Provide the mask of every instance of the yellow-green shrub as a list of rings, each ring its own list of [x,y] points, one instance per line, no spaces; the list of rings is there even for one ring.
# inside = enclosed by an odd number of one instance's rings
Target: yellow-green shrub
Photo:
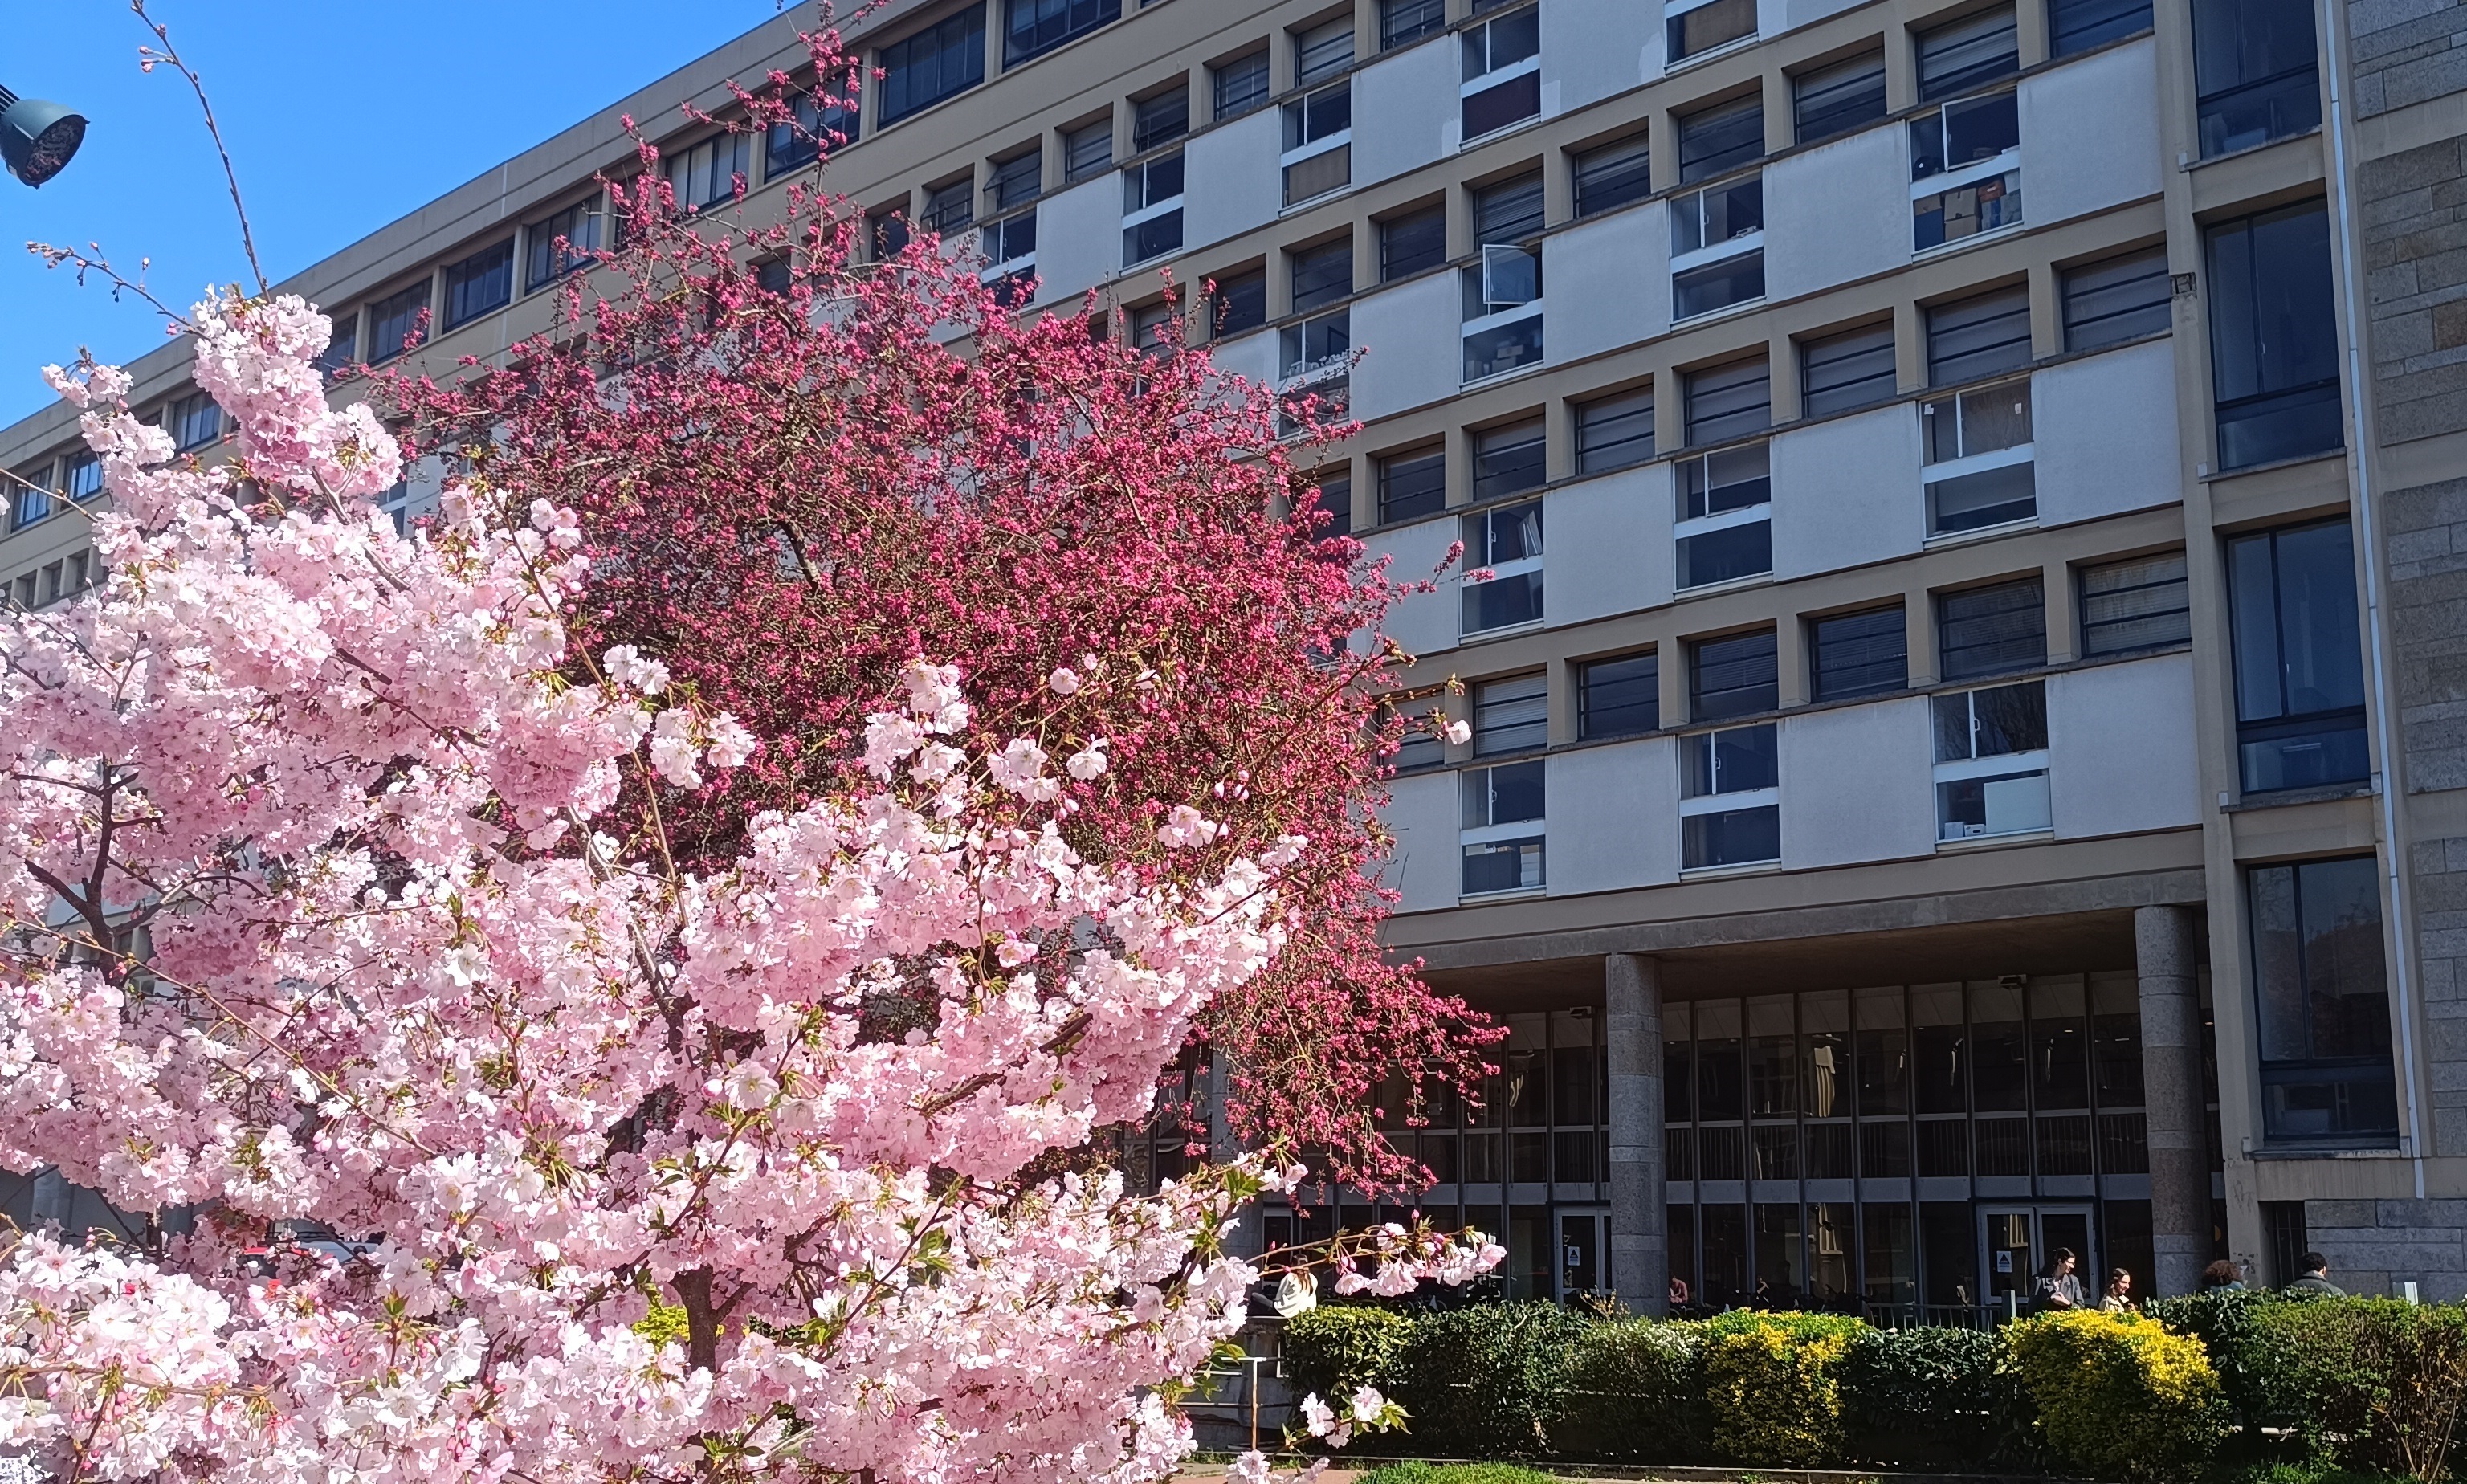
[[[1756,1466],[1814,1468],[1829,1466],[1841,1457],[1844,1432],[1838,1369],[1858,1328],[1855,1321],[1819,1327],[1757,1317],[1725,1316],[1725,1323],[1709,1327],[1702,1353],[1714,1451],[1728,1462]]]
[[[2065,1462],[2102,1477],[2129,1479],[2175,1477],[2211,1454],[2224,1430],[2227,1416],[2218,1377],[2201,1342],[2137,1315],[2074,1311],[2037,1316],[2010,1326],[2005,1332],[2050,1446]]]

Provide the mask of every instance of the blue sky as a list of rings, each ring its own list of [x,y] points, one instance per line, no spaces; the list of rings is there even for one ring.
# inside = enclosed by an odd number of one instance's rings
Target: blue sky
[[[777,0],[425,0],[413,4],[331,0],[148,0],[185,57],[203,74],[237,167],[264,269],[277,281],[769,18]],[[219,167],[187,83],[167,70],[140,74],[135,52],[148,37],[123,0],[0,0],[0,86],[66,103],[93,121],[81,152],[63,173],[37,191],[0,174],[0,425],[37,410],[52,398],[36,371],[89,346],[103,360],[132,359],[162,341],[161,320],[133,298],[115,304],[108,288],[44,266],[18,245],[30,239],[80,247],[98,240],[116,266],[151,259],[146,281],[165,301],[184,309],[208,282],[241,281],[247,269]]]

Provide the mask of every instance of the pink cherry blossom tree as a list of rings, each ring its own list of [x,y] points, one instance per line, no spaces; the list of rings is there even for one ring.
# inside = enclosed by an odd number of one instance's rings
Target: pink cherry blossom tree
[[[102,459],[111,508],[95,517],[102,589],[0,629],[0,1166],[59,1171],[177,1234],[139,1248],[17,1236],[0,1265],[0,1449],[33,1451],[60,1478],[380,1481],[1153,1480],[1190,1448],[1173,1400],[1237,1325],[1259,1268],[1225,1248],[1238,1206],[1297,1175],[1274,1158],[1209,1165],[1149,1196],[1068,1153],[1149,1111],[1160,1073],[1212,1001],[1273,970],[1290,936],[1279,892],[1310,843],[1290,833],[1226,854],[1206,796],[1156,798],[1138,864],[1091,860],[1072,844],[1073,791],[1109,769],[1104,718],[1143,666],[1104,646],[981,745],[966,674],[913,655],[871,710],[850,781],[748,818],[733,857],[687,866],[668,847],[662,801],[745,763],[754,738],[640,646],[581,651],[568,635],[589,534],[574,513],[482,472],[450,483],[440,518],[405,538],[368,504],[400,470],[395,440],[364,408],[330,411],[315,364],[329,326],[300,300],[219,294],[195,310],[196,376],[232,416],[236,459],[206,468],[126,410],[127,377],[103,366],[50,373]],[[1347,1288],[1463,1279],[1499,1256],[1426,1231],[1385,1228],[1337,1253]],[[248,1275],[235,1258],[296,1220],[383,1237],[368,1259]],[[1392,1425],[1394,1408],[1366,1395],[1316,1430]]]

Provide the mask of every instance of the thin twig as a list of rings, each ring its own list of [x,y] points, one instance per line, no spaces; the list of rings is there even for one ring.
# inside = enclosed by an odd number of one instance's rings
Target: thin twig
[[[216,146],[239,225],[243,247],[260,296],[270,292],[270,284],[260,263],[233,162],[220,131],[200,76],[178,55],[170,38],[167,27],[147,13],[146,0],[130,0],[132,12],[156,35],[161,50],[140,46],[140,70],[150,72],[157,62],[170,65],[190,82],[203,112],[206,126]]]

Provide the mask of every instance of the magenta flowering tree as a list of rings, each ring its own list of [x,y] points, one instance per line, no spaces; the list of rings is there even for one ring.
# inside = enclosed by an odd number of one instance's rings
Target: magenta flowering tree
[[[661,803],[744,764],[756,741],[637,645],[579,651],[567,629],[589,534],[572,511],[481,475],[449,484],[441,518],[404,539],[367,502],[397,478],[399,450],[365,409],[329,410],[314,364],[328,325],[298,299],[215,297],[196,310],[197,378],[232,416],[236,461],[203,468],[125,410],[126,377],[106,367],[50,373],[102,457],[112,508],[95,517],[103,588],[0,630],[1,1165],[57,1168],[132,1213],[198,1212],[192,1230],[140,1250],[17,1237],[0,1266],[0,1449],[33,1450],[61,1478],[286,1480],[1156,1479],[1190,1446],[1172,1399],[1237,1324],[1256,1269],[1223,1248],[1237,1205],[1297,1173],[1258,1158],[1208,1166],[1148,1197],[1063,1156],[1149,1111],[1160,1072],[1213,1001],[1271,971],[1288,943],[1279,892],[1309,842],[1289,834],[1229,856],[1208,797],[1156,798],[1138,864],[1092,862],[1072,845],[1073,791],[1110,769],[1101,721],[1142,666],[1104,647],[984,743],[966,674],[912,655],[871,710],[849,782],[747,819],[733,855],[686,866],[668,847]],[[1391,1227],[1338,1253],[1349,1287],[1463,1279],[1499,1254]],[[383,1237],[369,1260],[249,1276],[234,1259],[292,1219]],[[1393,1424],[1394,1408],[1372,1394],[1308,1413],[1321,1433]]]

